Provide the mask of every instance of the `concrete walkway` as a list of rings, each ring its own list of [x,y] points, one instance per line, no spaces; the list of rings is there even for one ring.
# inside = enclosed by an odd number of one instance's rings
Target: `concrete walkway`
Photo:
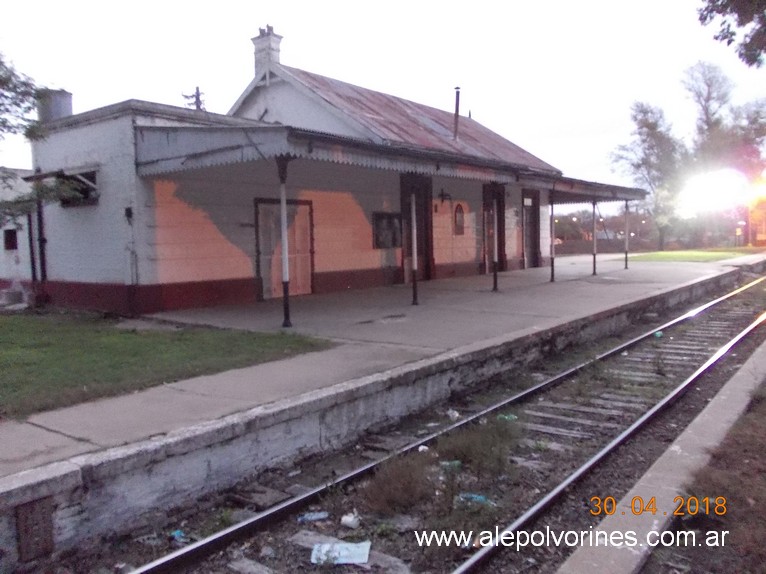
[[[626,271],[621,255],[599,255],[597,276],[591,274],[591,256],[576,256],[556,259],[556,283],[549,283],[550,268],[501,273],[498,293],[491,292],[491,276],[460,278],[420,283],[420,306],[412,306],[409,285],[297,298],[292,299],[293,331],[339,341],[335,348],[270,363],[166,384],[144,391],[34,415],[23,421],[0,421],[0,477],[77,455],[144,440],[252,408],[383,371],[446,352],[459,353],[461,348],[498,337],[521,336],[597,313],[731,270],[735,266],[766,260],[766,253],[716,263],[666,263],[632,262]],[[163,320],[262,331],[279,331],[282,318],[281,299],[244,306],[234,306],[161,313],[153,317]]]

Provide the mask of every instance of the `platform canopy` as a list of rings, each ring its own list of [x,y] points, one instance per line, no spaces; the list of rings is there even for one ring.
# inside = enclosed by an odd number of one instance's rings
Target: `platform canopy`
[[[137,172],[141,176],[156,176],[204,168],[285,157],[325,161],[371,168],[451,177],[501,183],[517,183],[534,189],[552,191],[554,203],[569,203],[642,200],[647,194],[644,190],[567,178],[556,169],[539,169],[494,159],[406,145],[373,142],[285,126],[274,125],[253,127],[136,127]]]

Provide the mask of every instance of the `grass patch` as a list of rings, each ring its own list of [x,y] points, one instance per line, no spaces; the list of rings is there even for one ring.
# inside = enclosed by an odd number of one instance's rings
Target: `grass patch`
[[[192,327],[175,331],[136,331],[116,329],[116,320],[94,315],[52,314],[0,315],[0,415],[20,416],[79,403],[98,398],[122,394],[169,382],[289,357],[299,354],[328,348],[331,343],[298,335],[281,333],[271,334]]]
[[[474,424],[446,435],[438,439],[436,447],[441,460],[446,461],[458,460],[472,468],[478,477],[504,473],[508,467],[508,450],[517,444],[521,431],[516,423],[492,419],[483,424]]]
[[[763,251],[761,248],[729,248],[727,249],[683,250],[650,252],[637,255],[631,255],[631,261],[682,262],[709,262],[723,260],[753,253],[759,253]]]
[[[429,475],[431,457],[422,453],[414,453],[395,458],[381,465],[372,478],[361,490],[362,499],[369,510],[385,515],[392,515],[398,512],[410,511],[413,506],[430,498],[433,494],[433,487]]]

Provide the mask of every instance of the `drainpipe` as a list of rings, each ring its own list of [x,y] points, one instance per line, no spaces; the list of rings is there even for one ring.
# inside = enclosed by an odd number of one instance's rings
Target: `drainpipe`
[[[139,314],[136,292],[138,287],[139,280],[138,273],[138,257],[136,247],[136,235],[134,225],[134,214],[132,205],[124,208],[124,215],[129,228],[128,239],[126,247],[128,255],[127,299],[127,311],[130,316],[135,316]]]
[[[47,270],[46,247],[47,240],[45,236],[43,207],[42,200],[38,199],[36,212],[37,218],[37,236],[40,265],[40,288],[39,303],[44,304],[48,302],[48,296],[46,291],[47,275]]]
[[[281,231],[282,259],[283,310],[283,322],[282,327],[286,328],[293,327],[290,318],[289,293],[289,251],[288,238],[287,215],[286,187],[287,167],[290,158],[286,156],[278,156],[277,161],[278,173],[280,181],[280,209]]]
[[[37,269],[34,242],[33,221],[31,212],[26,215],[27,221],[28,241],[30,261],[31,278],[32,286],[32,292],[35,293],[37,281]]]

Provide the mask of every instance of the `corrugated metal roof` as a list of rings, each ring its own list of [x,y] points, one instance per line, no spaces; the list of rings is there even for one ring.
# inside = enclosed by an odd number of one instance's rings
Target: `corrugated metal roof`
[[[411,101],[291,67],[279,65],[279,67],[323,100],[345,113],[385,142],[453,153],[494,160],[559,174],[559,170],[475,121],[460,115],[458,137],[453,139],[454,114]]]

